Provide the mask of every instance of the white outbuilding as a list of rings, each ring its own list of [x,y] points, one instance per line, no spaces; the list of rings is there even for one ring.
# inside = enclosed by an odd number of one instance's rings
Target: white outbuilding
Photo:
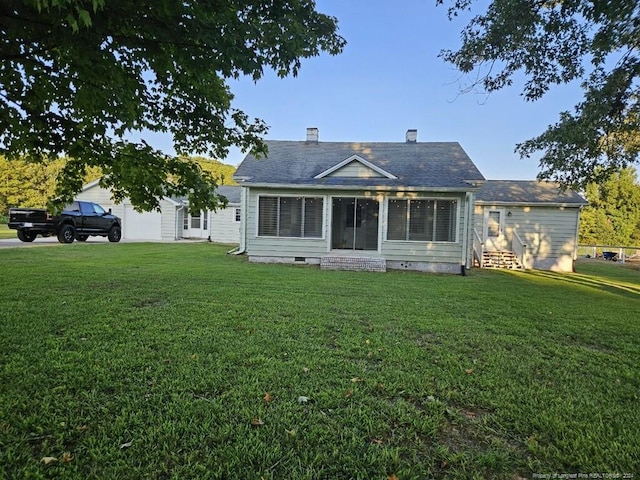
[[[228,207],[214,212],[206,211],[189,213],[187,199],[165,197],[160,200],[160,211],[144,212],[137,212],[128,197],[120,204],[114,203],[110,190],[102,188],[97,180],[86,185],[76,197],[77,200],[94,202],[99,204],[121,218],[123,239],[143,241],[173,241],[181,239],[203,239],[223,243],[238,243],[240,223],[240,187],[224,186],[219,187],[218,192],[228,199]]]

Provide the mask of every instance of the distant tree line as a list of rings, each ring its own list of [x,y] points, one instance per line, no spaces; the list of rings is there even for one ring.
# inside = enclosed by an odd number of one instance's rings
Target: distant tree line
[[[601,183],[594,183],[588,184],[585,190],[585,195],[590,204],[582,210],[579,235],[579,243],[584,244],[611,245],[620,246],[640,246],[640,186],[635,168],[630,167],[620,171]]]
[[[9,160],[0,155],[0,218],[5,218],[10,207],[32,207],[45,208],[54,194],[58,176],[67,162],[67,158],[59,158],[38,163],[16,160]],[[235,185],[232,177],[237,167],[203,157],[191,157],[190,159],[199,164],[202,170],[208,172],[217,180],[219,185]],[[95,180],[101,177],[102,171],[97,167],[88,167],[84,180],[85,184]]]

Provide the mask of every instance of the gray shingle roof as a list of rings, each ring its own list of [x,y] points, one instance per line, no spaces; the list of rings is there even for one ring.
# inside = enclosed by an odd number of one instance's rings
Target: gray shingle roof
[[[237,186],[219,186],[216,191],[220,194],[224,195],[227,199],[230,204],[241,204],[241,187]]]
[[[483,203],[507,203],[530,204],[542,203],[563,204],[587,205],[588,203],[581,195],[574,191],[568,190],[562,191],[558,184],[550,182],[528,181],[494,180],[488,180],[480,189],[476,194],[476,201]]]
[[[244,184],[343,187],[403,187],[416,188],[471,189],[469,182],[484,181],[484,177],[459,144],[455,142],[418,142],[414,143],[348,142],[266,141],[269,151],[268,156],[257,160],[252,154],[247,155],[236,171],[234,178],[244,180]],[[314,177],[354,155],[356,155],[398,178],[350,178],[329,176],[317,179]]]
[[[241,186],[217,186],[216,192],[223,195],[227,198],[228,202],[232,204],[241,204]],[[180,197],[174,197],[173,200],[177,202],[182,203],[186,205],[188,204],[188,197],[184,196]]]

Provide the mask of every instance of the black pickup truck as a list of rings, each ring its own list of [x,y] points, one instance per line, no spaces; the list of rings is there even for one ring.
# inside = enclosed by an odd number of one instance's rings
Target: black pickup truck
[[[54,216],[44,209],[22,208],[10,208],[9,213],[9,219],[8,228],[17,230],[17,237],[24,242],[31,242],[39,235],[46,237],[56,235],[60,243],[71,243],[75,240],[86,241],[89,236],[106,236],[110,242],[119,242],[121,238],[121,223],[120,218],[103,209],[100,205],[91,202],[75,201],[65,207],[59,215]]]

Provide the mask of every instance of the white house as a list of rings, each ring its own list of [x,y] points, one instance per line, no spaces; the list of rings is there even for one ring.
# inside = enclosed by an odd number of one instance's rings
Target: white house
[[[416,130],[408,130],[405,142],[392,143],[318,142],[316,129],[308,129],[306,141],[267,141],[268,156],[258,159],[249,153],[238,168],[234,177],[243,187],[243,210],[240,249],[246,252],[250,261],[285,262],[320,264],[325,268],[385,270],[389,268],[412,269],[424,271],[458,273],[472,266],[471,254],[474,198],[485,179],[458,143],[450,142],[417,143]]]
[[[250,261],[319,264],[325,268],[384,270],[388,268],[440,272],[462,273],[475,264],[482,266],[521,266],[569,271],[573,266],[580,208],[587,203],[575,192],[561,193],[556,185],[533,182],[487,182],[460,145],[454,142],[417,142],[417,131],[408,130],[405,142],[319,142],[317,129],[307,129],[307,141],[267,141],[268,156],[258,159],[249,153],[233,175],[242,187],[242,209],[239,251],[247,254]]]

